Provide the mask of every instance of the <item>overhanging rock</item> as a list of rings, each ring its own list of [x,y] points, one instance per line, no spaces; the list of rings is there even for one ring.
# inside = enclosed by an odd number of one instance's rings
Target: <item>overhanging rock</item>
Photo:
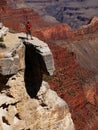
[[[34,46],[38,51],[38,52],[42,57],[46,66],[47,72],[48,70],[49,75],[52,75],[55,69],[54,64],[53,57],[51,51],[48,46],[47,44],[35,37],[33,37],[33,40],[26,40],[26,35],[24,33],[20,33],[14,34],[8,32],[6,36],[4,38],[4,43],[6,47],[7,48],[2,49],[1,47],[0,50],[0,73],[3,75],[9,75],[17,73],[18,71],[25,68],[25,64],[24,60],[25,56],[25,47],[23,43],[25,42],[27,44]],[[23,37],[23,39],[21,39],[18,37]]]
[[[30,40],[28,40],[24,38],[25,36],[25,34],[23,33],[21,33],[19,34],[20,40],[21,38],[23,43],[25,41],[26,44],[30,44],[34,46],[38,51],[38,52],[42,57],[45,63],[47,70],[51,76],[52,74],[53,76],[54,69],[55,71],[53,56],[51,51],[46,43],[42,41],[35,37],[33,37],[33,40],[28,39]]]

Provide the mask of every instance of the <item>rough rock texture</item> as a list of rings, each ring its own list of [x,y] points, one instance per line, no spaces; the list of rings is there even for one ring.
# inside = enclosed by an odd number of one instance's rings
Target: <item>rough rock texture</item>
[[[7,27],[3,26],[2,22],[1,24],[0,22],[0,38],[7,34],[7,33],[9,30]]]
[[[52,75],[53,75],[54,70],[55,70],[53,57],[52,54],[52,53],[47,44],[43,41],[42,41],[35,37],[33,37],[33,40],[28,39],[30,40],[25,40],[26,45],[30,44],[34,46],[35,46],[35,47],[41,56],[42,56],[46,66],[47,70],[51,76]],[[20,33],[19,36],[20,37],[25,37],[25,34],[24,33]]]
[[[67,46],[65,41],[63,44],[62,41],[59,41],[60,44],[61,42],[61,46],[54,43],[49,43],[49,47],[51,48],[54,58],[56,71],[55,72],[52,78],[46,77],[46,78],[49,83],[51,88],[57,92],[59,96],[63,98],[66,102],[67,101],[69,107],[71,111],[73,121],[75,125],[76,130],[97,130],[98,128],[98,108],[96,105],[95,107],[97,97],[98,93],[97,84],[97,78],[95,81],[96,76],[97,75],[93,72],[83,68],[77,63],[76,56],[72,51],[71,49],[69,52],[69,49],[65,47],[70,45],[68,41]],[[96,98],[95,100],[95,96],[96,94]],[[94,105],[91,104],[95,103],[94,104]],[[92,90],[94,91],[91,91]]]
[[[24,68],[24,48],[23,44],[19,42],[18,38],[14,35],[13,34],[11,35],[10,33],[8,34],[6,34],[8,35],[4,37],[4,42],[2,43],[6,46],[5,47],[3,50],[1,46],[0,51],[0,73],[4,75],[8,75],[17,73],[19,69],[20,70]],[[12,36],[11,39],[9,39],[10,34],[11,36]],[[14,41],[11,41],[12,38],[14,38]]]
[[[19,39],[18,36],[20,37],[21,36],[25,38],[26,36],[26,35],[22,33],[18,34],[8,33],[4,38],[4,40],[3,44],[7,47],[2,51],[2,47],[0,50],[1,50],[0,57],[0,73],[4,75],[8,75],[17,73],[18,71],[19,70],[24,69],[25,63],[24,64],[25,52],[25,48],[23,44],[23,40]],[[35,53],[39,53],[42,57],[45,63],[44,63],[49,74],[52,75],[55,68],[54,67],[54,63],[51,51],[50,50],[46,43],[45,43],[37,38],[34,37],[33,40],[26,40],[24,41],[28,44],[30,44],[25,46],[29,46],[31,44],[33,48],[31,50],[32,52],[34,48],[36,48],[35,50],[39,51]],[[28,51],[30,51],[29,49]],[[31,55],[33,55],[32,53]],[[13,39],[15,40],[12,40]]]
[[[98,30],[98,17],[94,17],[89,24],[82,26],[78,29],[79,30],[74,31],[66,24],[58,24],[54,26],[50,27],[48,27],[42,30],[38,30],[34,32],[35,36],[39,37],[40,39],[49,40],[66,40],[66,39],[70,41],[71,40],[73,41],[71,42],[78,40],[82,40],[83,38],[84,37],[89,34],[91,33],[91,37],[93,36],[92,33],[96,33]],[[97,38],[97,35],[96,36]]]
[[[88,34],[84,33],[84,35],[79,35],[79,34],[72,39],[54,40],[50,39],[46,40],[46,41],[51,49],[53,54],[56,70],[53,77],[52,78],[46,77],[46,78],[50,85],[52,89],[54,89],[59,95],[61,97],[67,102],[70,108],[72,114],[72,118],[76,127],[76,130],[97,130],[98,128],[98,123],[97,125],[98,119],[98,86],[98,81],[97,65],[98,45],[98,30],[97,28],[98,26],[94,26],[95,24],[93,26],[93,30],[95,31],[89,31],[92,24],[87,28]],[[43,39],[42,35],[39,35],[40,39],[42,38]],[[85,28],[83,28],[84,30],[85,32]]]
[[[86,96],[87,101],[88,101],[93,104],[97,106],[98,106],[98,96],[97,92],[98,92],[97,86],[98,82],[97,83],[98,79],[97,80],[98,76],[98,61],[97,63],[98,59],[98,38],[96,37],[92,38],[89,36],[91,38],[87,39],[88,38],[84,39],[83,39],[77,43],[73,44],[71,44],[72,46],[70,48],[75,54],[76,55],[77,63],[86,70],[90,73],[91,71],[92,73],[91,78],[89,74],[88,74],[87,78],[88,76],[87,80],[86,78],[82,78],[82,82],[84,82],[83,89],[84,87],[84,92]],[[83,73],[83,70],[79,70],[82,71],[79,73]],[[84,76],[86,77],[86,75]],[[92,34],[91,35],[92,37]]]
[[[74,130],[74,126],[72,121],[70,112],[69,111],[68,106],[65,101],[58,97],[56,93],[50,89],[48,84],[47,83],[43,81],[42,85],[39,92],[38,91],[37,99],[32,99],[28,96],[26,92],[25,85],[22,72],[17,74],[12,77],[11,77],[7,83],[6,90],[8,91],[3,90],[1,95],[0,93],[0,97],[1,100],[0,105],[0,130],[18,130],[20,129],[29,130],[27,129],[34,130]]]
[[[93,33],[98,30],[98,17],[93,17],[95,18],[92,18],[91,22],[88,24],[83,26],[76,31],[76,35],[84,35],[89,33]]]
[[[54,63],[53,59],[52,54],[47,44],[35,37],[33,37],[33,40],[26,40],[25,35],[26,34],[20,33],[14,34],[8,32],[4,38],[3,44],[5,45],[5,48],[0,47],[0,74],[1,72],[0,79],[0,100],[1,98],[0,107],[0,130],[17,130],[21,129],[28,130],[61,130],[59,129],[66,130],[75,130],[74,126],[68,106],[64,100],[57,96],[56,92],[52,91],[49,87],[47,83],[43,81],[43,73],[44,73],[52,75],[54,70]],[[16,73],[20,70],[24,68],[24,64],[25,66],[24,74],[23,72]],[[9,79],[9,75],[13,74],[18,73]],[[37,92],[37,95],[33,94]],[[31,97],[35,97],[36,98],[31,98]],[[24,63],[25,60],[25,65]]]
[[[57,25],[50,27],[48,27],[44,29],[41,31],[39,31],[35,32],[36,36],[38,32],[41,36],[42,37],[43,35],[44,39],[58,40],[63,39],[61,40],[66,39],[73,38],[74,37],[74,33],[70,27],[68,25],[64,24],[57,24]]]
[[[5,26],[9,27],[11,32],[19,31],[17,32],[25,31],[25,25],[27,20],[30,20],[32,24],[32,30],[40,29],[40,28],[53,25],[54,23],[52,24],[51,22],[51,24],[42,20],[37,12],[36,12],[32,9],[28,8],[24,7],[26,8],[16,8],[15,6],[15,2],[16,4],[19,2],[15,1],[14,0],[14,8],[12,8],[7,4],[2,4],[2,7],[0,3],[0,22],[3,22]],[[10,3],[10,1],[7,2]],[[21,6],[21,4],[18,5]],[[13,4],[13,1],[11,1],[12,2]]]

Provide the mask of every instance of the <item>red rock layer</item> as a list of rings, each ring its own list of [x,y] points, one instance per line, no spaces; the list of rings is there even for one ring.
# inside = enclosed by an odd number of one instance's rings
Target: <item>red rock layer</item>
[[[85,85],[85,81],[88,81],[90,78],[92,81],[95,76],[96,75],[92,72],[86,70],[81,67],[76,63],[76,59],[74,54],[69,52],[68,50],[64,49],[59,46],[57,46],[55,41],[55,43],[50,43],[49,45],[53,53],[55,64],[56,70],[53,77],[52,78],[48,77],[48,81],[50,84],[51,88],[55,90],[68,104],[70,108],[72,114],[72,118],[74,121],[76,128],[76,130],[97,130],[98,128],[97,120],[98,112],[97,102],[98,100],[98,92],[95,85],[94,87],[94,85],[90,87],[90,84],[87,90],[87,88]],[[69,30],[65,31],[67,30],[61,25],[57,25],[53,27],[44,29],[43,31],[37,31],[37,33],[35,33],[39,38],[45,40],[48,44],[50,39],[50,41],[51,41],[58,40],[63,40],[65,39],[70,45],[70,43],[74,43],[74,44],[80,41],[81,40],[89,39],[89,35],[92,38],[96,38],[98,35],[98,33],[94,33],[98,31],[98,23],[97,19],[93,19],[91,23],[82,28],[81,28],[76,32],[73,33],[69,27],[65,27]],[[67,38],[66,32],[70,30],[71,33],[69,33]],[[60,45],[60,41],[58,41]],[[88,34],[88,36],[85,35]]]
[[[74,37],[74,33],[73,32],[69,26],[65,24],[58,24],[51,27],[48,27],[41,31],[41,32],[45,39],[57,40],[62,39],[67,39],[65,38],[69,39],[67,38],[73,38]]]
[[[53,53],[55,64],[56,70],[53,77],[48,77],[48,80],[52,89],[53,89],[67,102],[70,108],[72,115],[76,128],[76,130],[97,130],[98,128],[97,118],[98,112],[98,108],[88,103],[86,99],[83,87],[83,80],[88,78],[90,74],[92,78],[95,75],[91,72],[89,72],[80,67],[76,62],[76,59],[74,54],[52,43],[48,43]],[[20,31],[25,31],[25,29],[24,25],[27,19],[31,20],[33,24],[33,34],[39,37],[40,39],[47,40],[46,43],[49,39],[52,40],[56,40],[69,39],[80,36],[81,35],[83,36],[84,34],[96,31],[96,28],[98,28],[98,24],[96,21],[98,20],[92,20],[91,24],[82,28],[76,32],[74,34],[70,27],[66,25],[59,25],[59,24],[53,27],[50,27],[43,30],[41,29],[44,27],[50,26],[50,25],[42,21],[37,13],[30,9],[12,9],[8,7],[3,5],[0,12],[1,19],[4,24],[10,28],[17,31],[22,32]],[[87,98],[92,91],[92,90],[89,89],[89,95],[87,90]],[[90,100],[93,103],[92,97]],[[40,28],[41,30],[38,29]],[[94,89],[93,92],[95,91]]]
[[[49,26],[49,24],[45,22],[39,17],[38,12],[37,14],[34,10],[33,12],[33,9],[25,8],[18,9],[14,9],[8,6],[5,2],[1,2],[0,9],[0,17],[1,23],[2,21],[4,25],[10,28],[11,31],[19,31],[17,32],[25,31],[25,25],[28,19],[32,24],[32,31],[43,27]]]
[[[53,53],[53,57],[54,56],[56,70],[53,77],[47,79],[50,84],[51,88],[55,90],[68,104],[72,114],[72,118],[75,124],[76,130],[96,130],[98,129],[97,118],[98,111],[98,107],[91,105],[86,99],[83,88],[84,82],[84,80],[87,80],[90,75],[92,79],[94,77],[94,73],[87,71],[82,68],[76,63],[76,59],[75,55],[71,52],[70,52],[66,49],[60,47],[55,44],[51,43],[49,45]]]
[[[44,29],[44,31],[37,31],[37,33],[34,33],[41,39],[45,40],[49,45],[53,53],[55,64],[56,70],[53,77],[47,77],[47,79],[50,84],[51,88],[55,90],[68,104],[70,108],[72,114],[72,118],[74,121],[76,128],[76,130],[97,130],[98,128],[97,120],[98,112],[97,102],[96,102],[98,97],[97,94],[98,94],[95,86],[91,87],[90,88],[90,84],[87,90],[87,87],[85,85],[85,81],[88,81],[90,78],[92,81],[95,76],[96,75],[92,72],[86,70],[80,66],[76,63],[76,58],[74,54],[74,53],[68,51],[68,50],[56,45],[56,41],[55,42],[55,43],[52,41],[56,40],[60,43],[63,41],[58,41],[59,40],[63,40],[65,39],[70,45],[70,43],[74,43],[74,44],[78,42],[82,39],[82,40],[89,39],[89,35],[92,38],[96,38],[98,35],[98,33],[94,33],[96,32],[98,27],[97,24],[97,20],[92,19],[95,21],[88,26],[88,25],[82,28],[82,31],[80,28],[80,34],[77,30],[77,33],[74,32],[74,35],[72,31],[71,32],[69,36],[70,37],[66,37],[66,32],[71,29],[69,27],[67,31],[66,30],[62,25],[57,25],[54,27]],[[53,42],[54,43],[49,43],[49,40]],[[86,36],[86,33],[88,33],[88,36]],[[65,29],[65,33],[64,31]],[[71,35],[72,33],[72,37]]]
[[[35,29],[42,26],[43,24],[44,26],[44,22],[42,21],[37,13],[30,9],[10,9],[10,8],[6,10],[1,14],[1,19],[5,26],[9,27],[9,28],[19,32],[24,31],[25,31],[25,25],[28,19],[29,20],[31,21],[32,24],[33,22],[32,29]]]
[[[94,17],[91,21],[90,24],[82,26],[82,27],[75,32],[75,34],[76,36],[83,35],[90,33],[93,33],[98,30],[98,17]]]
[[[55,40],[62,40],[66,39],[64,40],[68,39],[71,40],[69,39],[78,40],[82,40],[80,39],[84,37],[88,34],[91,34],[97,32],[98,30],[98,17],[94,17],[91,21],[90,24],[86,25],[83,26],[76,31],[74,32],[68,25],[64,24],[58,24],[54,26],[48,27],[42,30],[40,30],[34,31],[35,36],[40,37],[38,38],[43,38],[45,40],[50,40],[48,39]],[[97,35],[96,38],[98,35],[98,33]]]

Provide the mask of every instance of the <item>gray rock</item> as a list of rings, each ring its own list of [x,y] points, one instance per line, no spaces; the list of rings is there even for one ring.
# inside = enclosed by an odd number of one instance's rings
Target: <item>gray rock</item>
[[[10,43],[9,46],[7,48],[10,48],[7,50],[6,48],[5,50],[3,53],[1,50],[0,57],[0,73],[4,75],[16,74],[18,71],[25,68],[25,46],[23,44],[24,40],[23,40],[18,39],[18,35],[19,36],[23,37],[24,38],[25,38],[25,34],[23,33],[19,33],[21,34],[15,34],[11,35],[14,36],[11,38],[17,37],[18,41],[19,40],[19,43],[17,44],[13,43],[11,44],[16,44],[14,45],[13,45],[13,49]],[[42,58],[45,61],[43,62],[45,63],[41,65],[44,66],[44,65],[45,64],[47,71],[50,75],[52,75],[55,69],[54,64],[53,57],[51,51],[46,43],[45,43],[37,38],[33,37],[33,40],[25,40],[26,44],[28,44],[32,46],[36,49],[37,49],[39,54]],[[31,50],[32,52],[34,51],[32,50]],[[10,40],[11,43],[11,39]],[[38,60],[40,60],[39,58]],[[41,67],[43,68],[45,67]]]

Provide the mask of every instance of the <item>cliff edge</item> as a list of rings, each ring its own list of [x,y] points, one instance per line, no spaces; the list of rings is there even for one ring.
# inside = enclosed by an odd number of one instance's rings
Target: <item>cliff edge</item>
[[[0,106],[0,130],[21,130],[19,129],[28,130],[61,130],[59,129],[66,130],[75,130],[74,125],[72,120],[71,117],[67,103],[58,96],[54,91],[50,89],[48,84],[44,81],[43,80],[43,74],[52,75],[53,75],[54,67],[54,63],[51,51],[48,46],[47,44],[35,37],[33,37],[33,40],[27,40],[24,33],[20,33],[14,34],[9,32],[7,27],[6,34],[4,30],[3,31],[4,32],[1,36],[1,43],[4,47],[0,46],[0,101],[1,99]],[[2,31],[3,26],[1,28],[1,33]]]

